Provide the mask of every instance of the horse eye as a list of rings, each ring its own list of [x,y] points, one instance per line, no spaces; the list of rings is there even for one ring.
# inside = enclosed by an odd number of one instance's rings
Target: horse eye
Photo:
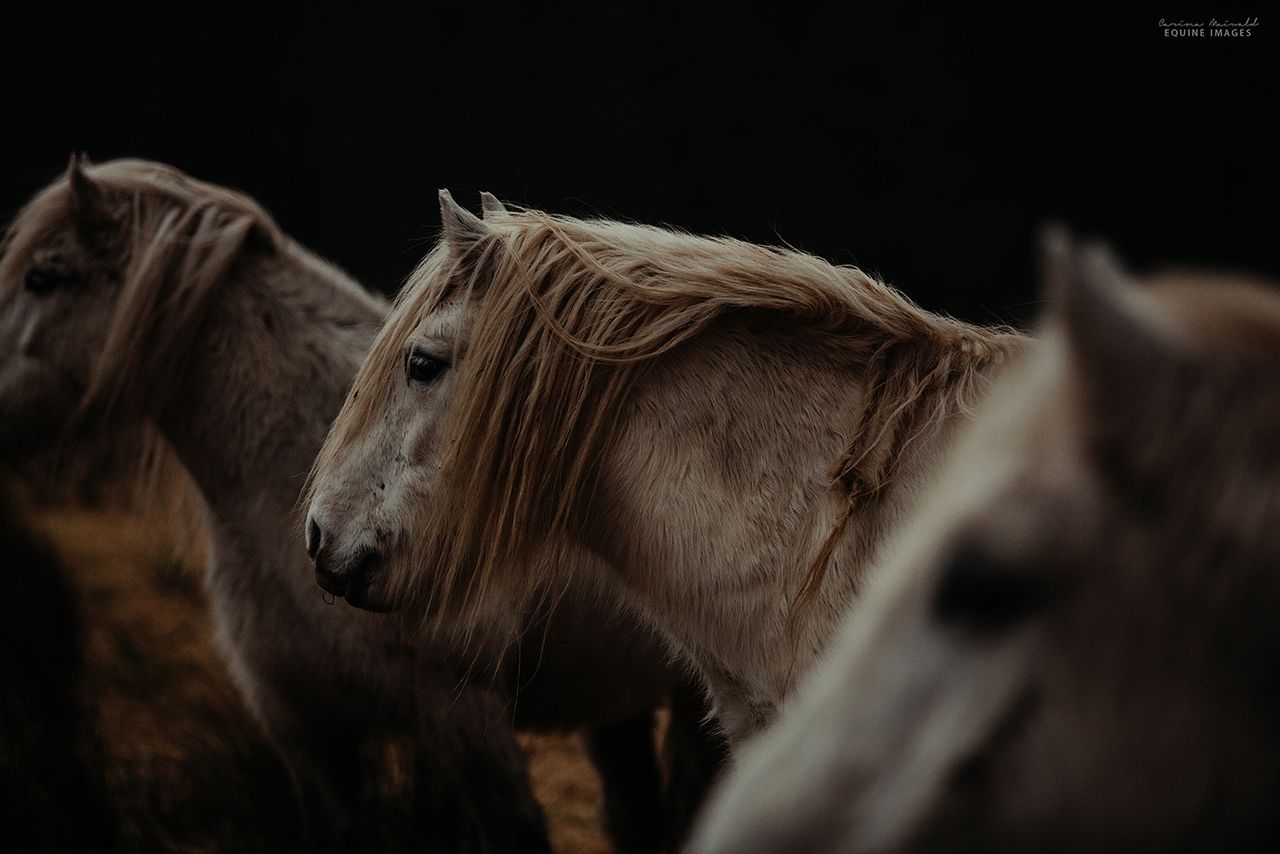
[[[420,350],[413,350],[406,356],[406,372],[409,380],[416,383],[425,384],[432,381],[447,367],[447,363]]]
[[[992,635],[1011,628],[1040,609],[1048,599],[1046,587],[1039,578],[1017,568],[1003,565],[970,548],[963,548],[953,554],[943,573],[934,597],[934,614],[941,622],[965,629],[977,635]]]
[[[42,295],[46,294],[56,289],[66,278],[49,270],[38,267],[32,267],[27,272],[24,279],[24,287],[33,294]]]

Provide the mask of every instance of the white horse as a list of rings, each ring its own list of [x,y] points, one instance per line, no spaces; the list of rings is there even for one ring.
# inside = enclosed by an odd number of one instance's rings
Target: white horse
[[[301,789],[309,820],[330,841],[340,839],[356,796],[358,750],[381,732],[408,732],[420,741],[418,774],[430,796],[414,826],[425,844],[481,850],[539,850],[547,847],[541,812],[533,798],[508,720],[536,726],[597,726],[592,752],[601,762],[611,818],[627,850],[653,850],[663,842],[649,711],[677,681],[643,631],[574,607],[555,624],[525,623],[522,651],[505,659],[493,684],[458,685],[470,661],[440,641],[424,637],[409,642],[393,618],[325,605],[301,544],[282,534],[295,526],[298,496],[313,458],[384,313],[384,303],[288,238],[251,198],[197,181],[161,164],[125,160],[89,167],[74,159],[67,174],[36,196],[12,223],[0,271],[0,338],[10,350],[0,365],[0,438],[11,454],[43,447],[109,443],[144,432],[148,448],[176,458],[198,490],[209,547],[207,580],[220,647],[247,702],[279,748]]]
[[[1274,285],[1200,274],[1161,277],[1138,289],[1100,247],[1072,250],[1060,236],[1051,241],[1052,310],[1035,352],[993,392],[947,465],[936,491],[907,528],[832,649],[772,729],[746,751],[699,827],[694,852],[1099,851],[1273,851],[1280,828],[1275,802],[1280,786],[1280,630],[1280,298]]]
[[[316,463],[308,529],[322,585],[358,603],[416,601],[437,622],[466,624],[500,638],[512,633],[502,614],[572,584],[595,584],[655,627],[708,680],[718,716],[734,742],[765,725],[792,682],[824,647],[876,558],[879,545],[931,479],[935,459],[966,411],[1022,337],[931,315],[857,269],[836,267],[810,255],[632,225],[506,211],[489,196],[483,221],[442,195],[443,239],[419,266],[375,343]],[[605,565],[564,560],[565,552],[587,548]]]

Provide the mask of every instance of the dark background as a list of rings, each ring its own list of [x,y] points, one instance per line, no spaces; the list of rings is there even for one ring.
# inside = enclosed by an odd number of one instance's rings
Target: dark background
[[[198,177],[242,188],[262,201],[292,234],[375,288],[392,291],[424,251],[438,221],[435,188],[444,186],[474,208],[480,188],[526,205],[567,213],[597,213],[774,243],[782,241],[881,273],[927,306],[978,320],[1024,320],[1035,311],[1031,248],[1035,226],[1051,216],[1112,240],[1135,265],[1210,264],[1280,274],[1272,237],[1277,183],[1277,20],[1264,17],[1250,39],[1174,40],[1162,37],[1157,14],[1071,9],[994,16],[965,10],[930,15],[884,6],[815,11],[784,3],[767,12],[748,11],[745,3],[666,7],[650,3],[565,5],[553,14],[525,4],[517,11],[478,5],[391,11],[365,6],[291,13],[196,5],[91,13],[47,6],[39,19],[12,9],[6,13],[0,211],[5,217],[62,169],[70,150],[85,150],[95,160],[130,155],[169,161]],[[1207,8],[1163,11],[1168,19],[1229,14]]]

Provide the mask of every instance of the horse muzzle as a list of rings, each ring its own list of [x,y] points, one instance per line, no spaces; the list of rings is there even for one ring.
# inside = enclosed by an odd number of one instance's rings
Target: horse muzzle
[[[350,605],[367,610],[381,612],[390,611],[394,608],[380,597],[375,589],[382,580],[383,556],[376,548],[367,546],[348,552],[340,552],[326,536],[313,516],[307,524],[307,550],[315,566],[317,583],[326,592],[336,597],[343,597]]]

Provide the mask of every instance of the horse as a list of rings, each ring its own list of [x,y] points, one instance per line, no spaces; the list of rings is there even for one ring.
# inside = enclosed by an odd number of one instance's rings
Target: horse
[[[1046,240],[1048,308],[1036,346],[999,382],[956,447],[930,497],[908,525],[835,644],[773,728],[747,750],[710,807],[690,849],[695,852],[1140,851],[1270,850],[1280,828],[1274,804],[1280,778],[1280,697],[1275,690],[1280,640],[1274,625],[1280,594],[1280,299],[1272,282],[1214,273],[1176,271],[1136,280],[1105,246],[1051,231]]]
[[[233,678],[293,776],[316,841],[339,846],[351,835],[361,746],[386,730],[417,739],[415,778],[427,783],[414,828],[425,844],[460,850],[547,850],[546,829],[509,722],[545,728],[595,727],[590,743],[604,777],[608,814],[622,850],[655,850],[663,843],[659,796],[652,733],[652,710],[680,679],[637,627],[570,606],[552,621],[528,622],[525,645],[498,663],[494,678],[460,684],[473,664],[457,645],[440,636],[408,636],[393,617],[328,606],[314,585],[308,553],[282,532],[293,529],[304,478],[387,307],[340,270],[290,239],[260,205],[242,193],[205,183],[163,164],[129,159],[91,165],[74,156],[66,174],[35,196],[10,225],[0,266],[0,337],[11,349],[0,370],[0,444],[9,456],[120,444],[158,471],[185,476],[200,516],[189,524],[207,533],[206,580],[219,644]]]
[[[715,714],[733,745],[767,724],[792,682],[821,651],[876,560],[879,545],[930,480],[936,457],[1022,336],[1002,328],[985,329],[926,312],[887,285],[852,267],[837,267],[809,254],[645,226],[511,209],[487,195],[481,219],[441,192],[442,238],[411,277],[376,340],[315,463],[306,530],[321,585],[352,603],[417,610],[429,624],[460,626],[499,645],[514,631],[503,612],[554,606],[555,591],[584,582],[661,633],[709,684]],[[563,559],[564,549],[587,549],[600,560],[593,566]]]

